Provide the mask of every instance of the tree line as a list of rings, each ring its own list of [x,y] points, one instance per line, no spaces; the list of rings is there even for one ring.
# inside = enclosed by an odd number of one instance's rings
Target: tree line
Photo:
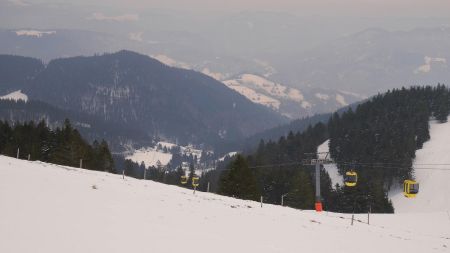
[[[82,159],[82,167],[86,169],[111,172],[115,172],[113,159],[107,143],[103,139],[101,142],[95,141],[91,144],[84,140],[80,134],[71,124],[69,120],[65,120],[63,126],[54,130],[50,129],[43,120],[37,124],[32,121],[10,125],[8,122],[0,121],[0,154],[15,157],[19,154],[19,159],[24,159],[37,160],[45,162],[75,167],[80,167],[80,159]]]

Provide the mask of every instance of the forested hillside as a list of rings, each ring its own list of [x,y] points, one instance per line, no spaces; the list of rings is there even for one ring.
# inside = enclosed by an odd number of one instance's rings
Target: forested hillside
[[[239,94],[229,89],[221,83],[205,75],[194,71],[174,68],[165,65],[149,57],[128,51],[122,51],[117,53],[90,57],[78,57],[55,60],[50,62],[43,73],[36,77],[33,88],[26,90],[31,98],[47,101],[59,107],[88,113],[106,120],[121,122],[134,126],[153,136],[166,136],[170,138],[177,138],[181,142],[186,143],[190,142],[214,144],[223,140],[235,140],[283,122],[281,117],[261,106],[254,104]]]
[[[149,136],[142,131],[131,126],[119,122],[109,121],[81,112],[61,109],[44,102],[31,100],[27,102],[10,100],[0,100],[0,120],[4,120],[11,124],[23,123],[31,121],[36,122],[45,121],[48,127],[53,129],[57,127],[63,127],[65,119],[70,119],[72,123],[77,129],[83,137],[90,141],[103,139],[108,140],[109,145],[113,150],[120,151],[124,149],[124,145],[130,140],[134,140],[134,143],[138,145],[150,145]]]
[[[0,94],[5,94],[14,91],[18,90],[23,89],[32,83],[33,79],[43,70],[44,70],[45,66],[40,60],[28,57],[17,56],[9,55],[0,55]]]
[[[73,128],[67,119],[62,128],[56,128],[54,131],[47,127],[43,121],[37,124],[31,122],[10,126],[7,122],[0,121],[0,154],[24,159],[37,160],[62,165],[76,167],[80,167],[80,159],[82,159],[82,167],[91,170],[114,172],[114,163],[108,145],[105,141],[94,141],[91,145],[83,139],[77,130]]]
[[[359,173],[357,188],[339,187],[333,188],[326,172],[322,169],[322,196],[326,210],[345,212],[365,212],[370,204],[373,212],[393,212],[393,208],[387,196],[387,192],[392,184],[397,184],[403,180],[414,176],[411,167],[416,150],[421,148],[424,142],[429,139],[429,119],[434,118],[442,122],[446,121],[450,111],[450,89],[442,85],[436,87],[417,87],[395,90],[375,96],[367,102],[357,106],[354,110],[350,109],[341,115],[337,113],[332,116],[327,124],[318,123],[302,133],[290,133],[277,141],[261,142],[256,152],[247,156],[248,166],[253,172],[249,182],[255,177],[259,184],[259,191],[267,202],[279,204],[282,195],[288,193],[285,204],[301,208],[313,208],[314,200],[314,173],[311,167],[301,165],[303,160],[312,157],[307,153],[315,153],[319,144],[330,138],[330,153],[342,174],[351,169]],[[222,177],[232,178],[229,174],[236,170],[224,170]]]
[[[170,67],[150,57],[129,51],[121,51],[116,53],[84,57],[76,57],[52,60],[46,65],[35,59],[4,55],[0,55],[0,66],[5,66],[0,73],[0,81],[17,90],[22,89],[29,99],[42,101],[61,109],[90,115],[113,124],[127,125],[131,130],[136,129],[146,134],[148,141],[159,138],[163,138],[184,144],[193,143],[198,145],[203,144],[209,147],[218,147],[222,142],[235,141],[286,122],[286,118],[260,105],[254,104],[243,96],[210,77],[195,71]],[[16,62],[26,61],[30,67],[23,74]],[[135,138],[131,141],[139,141],[143,138]]]

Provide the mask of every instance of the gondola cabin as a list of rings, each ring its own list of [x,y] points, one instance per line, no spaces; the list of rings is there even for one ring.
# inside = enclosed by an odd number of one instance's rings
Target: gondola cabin
[[[181,176],[181,184],[183,184],[183,185],[187,183],[188,179],[186,176]]]
[[[405,197],[410,198],[415,198],[419,191],[419,183],[413,180],[405,180],[403,186],[403,192]]]
[[[354,171],[347,171],[345,175],[344,182],[346,187],[352,187],[356,186],[358,178],[358,176],[356,172]]]
[[[198,187],[199,185],[199,177],[195,176],[192,178],[192,186],[194,187]]]

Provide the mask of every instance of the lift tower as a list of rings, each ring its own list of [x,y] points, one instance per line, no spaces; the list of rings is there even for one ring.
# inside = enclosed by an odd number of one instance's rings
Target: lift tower
[[[318,157],[317,159],[310,159],[304,160],[303,164],[306,165],[310,165],[315,166],[315,197],[316,201],[315,202],[315,208],[317,212],[321,212],[323,210],[322,205],[321,191],[320,178],[320,171],[321,167],[325,164],[332,163],[332,159],[328,159],[329,152],[319,152],[317,153]],[[312,155],[308,153],[304,155]]]

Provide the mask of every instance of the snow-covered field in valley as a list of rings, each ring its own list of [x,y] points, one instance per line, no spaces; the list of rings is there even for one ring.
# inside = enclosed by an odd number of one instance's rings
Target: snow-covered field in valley
[[[155,147],[146,147],[139,149],[130,149],[125,155],[126,159],[129,159],[139,164],[143,162],[147,166],[157,166],[159,162],[162,166],[166,166],[171,160],[173,156],[170,152],[170,149],[177,147],[179,147],[181,156],[182,155],[197,157],[198,161],[200,159],[202,154],[202,150],[197,149],[190,145],[186,146],[179,146],[175,144],[168,142],[158,142]],[[165,153],[163,148],[169,149]]]
[[[164,166],[168,164],[172,158],[172,154],[170,153],[165,153],[160,150],[156,150],[155,148],[148,147],[150,148],[143,148],[138,150],[134,150],[132,154],[126,156],[126,159],[129,159],[139,164],[143,162],[147,167],[150,166],[157,166],[158,162],[159,161],[162,166]]]
[[[214,252],[218,253],[243,252],[377,252],[450,252],[450,217],[447,212],[392,214],[373,214],[370,218],[370,225],[365,224],[368,215],[358,215],[354,226],[350,225],[350,215],[324,212],[305,211],[265,204],[262,209],[259,203],[230,198],[208,193],[197,192],[194,196],[192,191],[174,186],[129,178],[122,179],[120,175],[110,174],[36,162],[31,162],[0,156],[0,252],[41,252],[45,253],[74,252]]]

